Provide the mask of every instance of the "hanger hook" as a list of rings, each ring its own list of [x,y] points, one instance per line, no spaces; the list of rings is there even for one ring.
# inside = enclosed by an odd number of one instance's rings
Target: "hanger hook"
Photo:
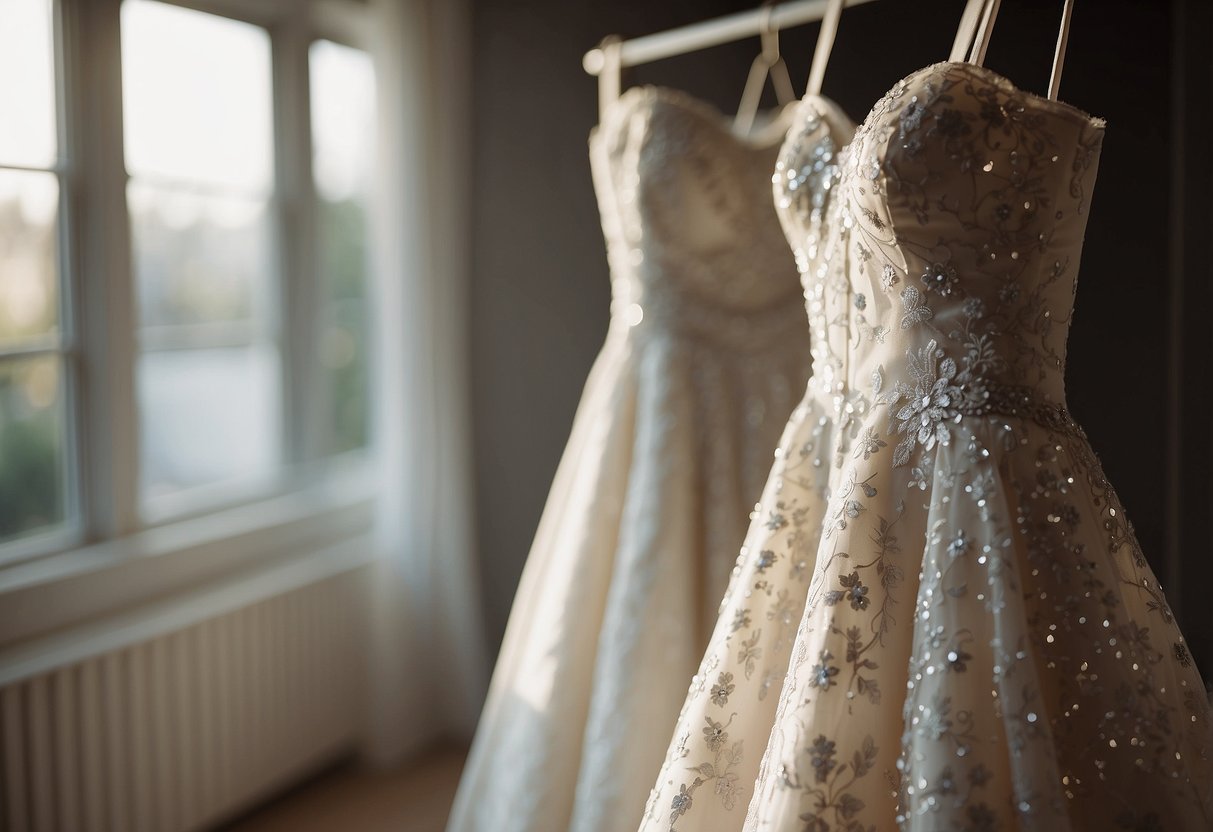
[[[598,73],[599,103],[599,123],[603,123],[610,108],[619,98],[621,93],[622,67],[621,55],[622,39],[617,35],[608,35],[602,39],[598,47],[602,56],[602,64]]]
[[[762,55],[769,66],[774,65],[780,58],[779,28],[775,25],[774,14],[778,0],[764,0],[762,7],[763,15],[760,36],[762,48]]]
[[[602,38],[597,47],[604,52],[604,58],[608,61],[618,58],[618,52],[622,45],[622,37],[617,34],[608,34]],[[607,53],[611,53],[608,57]]]

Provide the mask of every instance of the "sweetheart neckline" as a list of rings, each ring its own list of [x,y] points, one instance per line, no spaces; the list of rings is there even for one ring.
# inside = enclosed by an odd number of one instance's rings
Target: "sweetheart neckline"
[[[857,130],[870,120],[879,103],[901,86],[928,73],[944,68],[956,68],[970,71],[1007,92],[1020,97],[1037,107],[1078,121],[1090,128],[1106,132],[1106,119],[1095,116],[1071,104],[1022,89],[1006,76],[985,66],[965,61],[940,61],[920,68],[901,78],[872,106],[863,121],[857,122],[833,99],[819,93],[810,93],[776,108],[762,111],[770,116],[764,125],[747,136],[738,135],[731,127],[731,118],[712,102],[676,88],[654,84],[637,85],[627,89],[609,106],[608,115],[620,110],[627,101],[640,96],[669,103],[707,123],[719,135],[742,150],[755,153],[766,152],[783,144],[795,120],[793,116],[809,101],[823,101],[843,115]],[[589,134],[591,143],[600,134],[602,125],[597,123]],[[851,147],[849,141],[839,152]]]
[[[901,86],[921,76],[944,67],[953,67],[971,70],[1002,89],[1021,97],[1038,106],[1078,120],[1090,128],[1106,133],[1106,119],[1095,116],[1069,103],[1048,98],[1021,88],[1004,75],[984,66],[964,61],[943,61],[930,64],[912,72],[896,82],[872,106],[862,121],[856,121],[833,99],[819,93],[808,93],[800,99],[800,106],[812,101],[824,101],[849,120],[856,132],[869,121],[881,102]],[[849,149],[852,142],[848,142],[839,148],[839,152]]]
[[[930,72],[943,68],[960,68],[972,71],[1006,91],[1021,97],[1038,106],[1079,120],[1087,126],[1102,131],[1106,131],[1106,119],[1092,115],[1082,109],[1063,101],[1052,99],[1020,88],[1006,76],[982,65],[964,61],[942,61],[925,66],[907,75],[894,84],[877,103],[899,87]],[[864,121],[877,109],[875,103]]]
[[[804,98],[794,100],[775,108],[760,111],[759,116],[768,115],[766,121],[748,135],[740,135],[731,128],[732,117],[711,102],[679,89],[658,84],[645,84],[629,87],[611,104],[603,121],[607,121],[629,101],[634,98],[643,97],[671,104],[707,123],[721,136],[743,150],[758,153],[771,151],[781,146],[791,125],[791,118]],[[601,122],[593,127],[590,134],[591,142],[601,133]]]

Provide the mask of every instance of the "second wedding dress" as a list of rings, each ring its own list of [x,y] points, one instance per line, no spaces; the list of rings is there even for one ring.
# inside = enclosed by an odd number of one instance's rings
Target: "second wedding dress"
[[[855,126],[842,109],[819,92],[844,3],[831,0],[824,17],[805,96],[796,109],[774,172],[777,211],[797,261],[811,336],[812,377],[780,440],[763,495],[747,535],[712,638],[679,717],[674,744],[650,799],[645,829],[666,829],[672,804],[680,807],[679,828],[690,830],[727,829],[742,812],[758,771],[759,755],[754,749],[769,733],[814,569],[831,486],[864,411],[863,401],[846,396],[843,371],[850,332],[845,325],[850,295],[845,270],[834,268],[825,246],[829,205],[839,151],[850,142]]]
[[[798,307],[797,273],[769,198],[770,172],[787,127],[787,109],[747,136],[737,136],[720,113],[680,92],[652,87],[631,89],[608,107],[590,142],[591,161],[612,274],[611,322],[606,344],[593,367],[520,584],[488,699],[447,829],[454,832],[632,832],[662,759],[669,730],[715,622],[717,610],[781,431],[808,379],[808,331]]]
[[[1065,347],[1083,238],[1104,130],[1103,122],[1055,99],[1063,48],[1059,48],[1049,98],[1032,95],[981,65],[998,1],[970,0],[952,57],[903,78],[871,111],[846,148],[835,154],[811,118],[789,137],[775,186],[791,241],[805,265],[824,275],[826,324],[845,348],[831,351],[832,377],[815,362],[814,387],[828,382],[854,427],[827,435],[834,455],[785,446],[773,479],[778,484],[801,457],[832,460],[825,519],[788,533],[819,542],[812,553],[761,544],[767,532],[796,522],[770,489],[740,570],[755,579],[734,583],[710,650],[697,674],[641,828],[671,832],[868,832],[956,830],[1202,832],[1213,827],[1209,702],[1170,607],[1086,438],[1064,407]],[[804,579],[785,565],[789,553],[814,571],[784,676],[768,681],[753,604]],[[815,182],[807,202],[796,191]]]

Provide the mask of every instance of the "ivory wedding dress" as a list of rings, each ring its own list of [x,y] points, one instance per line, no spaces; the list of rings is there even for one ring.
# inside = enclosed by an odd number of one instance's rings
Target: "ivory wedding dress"
[[[734,135],[724,118],[706,105],[669,89],[633,88],[611,105],[589,143],[612,275],[612,313],[608,338],[589,378],[518,592],[489,695],[448,828],[453,832],[603,832],[633,829],[662,759],[670,728],[715,621],[716,611],[781,430],[808,380],[808,331],[795,301],[800,288],[769,197],[769,176],[787,127],[787,110],[746,139]]]
[[[815,354],[813,388],[829,390],[845,421],[820,434],[832,451],[784,445],[772,482],[781,482],[798,459],[828,462],[829,503],[822,523],[809,513],[797,529],[793,504],[769,487],[723,619],[692,687],[641,828],[647,830],[990,830],[1195,832],[1212,828],[1209,708],[1206,692],[1160,588],[1087,441],[1064,407],[1065,343],[1088,208],[1104,130],[1103,122],[1055,100],[1061,49],[1049,99],[1026,93],[980,65],[998,4],[971,0],[951,59],[905,77],[874,107],[846,149],[834,155],[809,101],[805,123],[789,137],[774,189],[790,239],[804,266],[822,274],[832,371],[829,377]],[[802,566],[816,564],[785,677],[763,663],[771,636],[752,609],[803,581]],[[969,63],[961,58],[983,10],[983,24]],[[820,538],[812,554],[791,541]],[[785,535],[767,544],[763,527]]]

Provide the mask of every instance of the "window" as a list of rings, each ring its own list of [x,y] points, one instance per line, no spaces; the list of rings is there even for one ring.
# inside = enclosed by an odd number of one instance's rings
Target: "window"
[[[122,9],[122,54],[125,145],[138,329],[136,368],[140,430],[140,484],[142,501],[154,504],[157,497],[197,486],[270,481],[282,464],[281,365],[275,322],[278,297],[272,255],[273,144],[270,40],[266,31],[256,26],[150,0],[125,0]]]
[[[70,331],[64,313],[68,300],[65,260],[59,255],[61,166],[54,67],[53,9],[49,0],[0,0],[0,112],[5,113],[0,123],[0,542],[46,533],[65,526],[70,521],[69,449],[70,445],[69,392],[67,388]]]
[[[310,57],[315,189],[319,199],[319,233],[323,326],[320,343],[321,355],[331,406],[324,432],[324,450],[333,453],[363,447],[367,443],[369,394],[368,385],[368,336],[367,291],[370,194],[375,158],[375,82],[369,54],[322,39],[311,46]]]
[[[361,31],[364,3],[326,2],[324,14],[304,14],[276,3],[208,0],[202,12],[188,0],[0,0],[0,433],[0,562],[61,549],[70,542],[104,536],[107,523],[97,521],[95,465],[125,466],[123,505],[133,506],[138,527],[291,490],[325,460],[366,449],[369,434],[368,231],[376,132],[374,71],[368,53],[338,41]],[[73,299],[73,267],[88,226],[123,256],[84,264],[81,278],[121,288],[109,298],[130,298],[128,316],[107,317],[106,305]],[[110,143],[126,167],[124,181],[69,158],[73,136]],[[90,342],[74,338],[127,320],[125,347],[90,363]],[[119,419],[133,412],[134,440],[90,454],[107,436],[94,425]],[[114,192],[118,212],[71,211],[73,193]],[[88,65],[70,69],[75,53],[121,56],[112,78]],[[124,366],[135,384],[107,386],[105,373]],[[123,117],[110,123],[85,104],[99,100]]]

